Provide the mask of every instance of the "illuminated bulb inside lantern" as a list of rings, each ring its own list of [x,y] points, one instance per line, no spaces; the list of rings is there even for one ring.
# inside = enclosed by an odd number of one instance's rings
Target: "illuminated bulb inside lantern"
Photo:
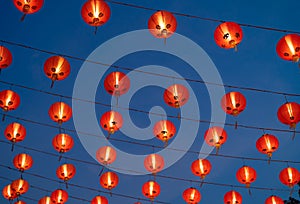
[[[65,135],[62,135],[62,146],[65,146],[66,144],[66,142]]]
[[[293,111],[292,107],[290,103],[286,104],[288,111],[290,117],[293,117]]]
[[[216,145],[217,144],[219,143],[219,139],[218,132],[217,133],[216,129],[213,128],[213,139]]]
[[[149,188],[150,192],[150,195],[153,196],[154,184],[153,182],[150,182]]]
[[[156,169],[156,161],[155,156],[153,153],[151,156],[151,160],[153,168],[154,169]]]
[[[232,192],[232,203],[236,203],[236,201],[237,201],[235,192]]]
[[[193,189],[191,194],[190,197],[190,201],[194,201],[195,197],[195,189]]]
[[[275,196],[272,196],[272,204],[276,204],[277,203],[275,199]]]
[[[266,144],[269,151],[272,149],[271,143],[268,137],[264,137],[265,139]]]
[[[246,180],[247,183],[249,180],[249,171],[248,167],[245,167],[244,169]]]
[[[27,155],[22,155],[21,160],[21,167],[23,168],[25,166],[26,156]]]
[[[199,173],[203,174],[204,172],[204,167],[202,161],[203,160],[199,160],[199,164],[200,170],[201,172]]]
[[[291,37],[292,36],[288,35],[284,37],[286,38],[285,39],[287,46],[288,44],[289,49],[293,56],[294,54],[295,56],[295,49],[292,42]]]
[[[106,149],[104,161],[107,161],[105,162],[109,161],[109,157],[111,152],[111,148],[109,147],[106,148]]]
[[[288,170],[288,177],[289,179],[287,180],[292,181],[293,180],[293,176],[292,169],[290,168],[286,169]]]

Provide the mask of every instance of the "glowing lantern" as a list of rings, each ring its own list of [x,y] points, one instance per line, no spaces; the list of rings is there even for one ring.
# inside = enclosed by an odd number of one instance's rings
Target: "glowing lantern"
[[[176,31],[177,23],[176,19],[173,14],[167,11],[158,11],[152,15],[148,21],[148,28],[151,34],[157,38],[164,38],[164,39],[168,38]]]
[[[183,195],[182,195],[185,202],[189,204],[195,204],[199,203],[201,199],[201,195],[199,191],[195,188],[192,187],[187,189],[183,192]]]
[[[66,202],[67,202],[68,198],[68,194],[65,190],[59,189],[56,190],[52,192],[50,198],[51,196],[52,203],[57,204],[62,204]]]
[[[142,192],[144,196],[148,198],[152,201],[160,194],[160,186],[157,182],[153,181],[147,181],[149,182],[144,183],[142,187]]]
[[[70,72],[70,65],[68,61],[64,58],[60,56],[52,56],[45,61],[44,66],[44,71],[47,77],[51,79],[52,80],[51,87],[52,88],[56,80],[63,80],[69,76]]]
[[[98,26],[102,26],[104,24],[109,20],[111,13],[109,5],[103,0],[89,0],[85,2],[81,9],[81,16],[85,22],[86,23],[91,26],[94,26],[95,28],[95,34],[96,34]]]
[[[144,165],[145,169],[153,174],[155,174],[163,170],[164,166],[164,158],[158,154],[149,154],[144,160]]]
[[[91,204],[108,204],[108,201],[106,197],[102,196],[97,196],[92,199]]]
[[[170,86],[164,91],[164,100],[166,104],[170,106],[175,108],[179,108],[185,104],[186,104],[189,98],[189,93],[188,89],[184,86],[179,84],[174,84]]]
[[[26,204],[26,202],[20,200],[14,203],[15,204]]]
[[[0,46],[0,72],[1,74],[1,70],[6,68],[11,65],[12,61],[12,55],[10,51],[10,50],[3,46]]]
[[[41,198],[38,203],[39,204],[52,204],[52,202],[51,197],[47,196],[46,196],[42,198]]]
[[[280,197],[272,195],[273,196],[268,197],[265,201],[265,204],[284,204],[284,202]]]
[[[5,186],[2,191],[2,194],[4,198],[11,201],[12,200],[16,198],[17,197],[16,193],[12,188],[10,183],[9,185]]]
[[[291,167],[287,167],[280,172],[279,177],[280,181],[285,185],[286,185],[291,188],[293,188],[296,184],[300,182],[300,172],[295,168]]]
[[[300,35],[296,34],[290,34],[283,36],[278,42],[276,47],[276,51],[279,57],[283,59],[284,60],[295,62],[297,62],[299,61],[300,53]]]
[[[277,150],[279,146],[279,142],[277,138],[273,135],[269,134],[263,134],[256,142],[256,147],[258,150],[260,152],[268,155],[269,159],[271,159],[272,155],[273,152]]]
[[[204,180],[206,176],[210,173],[212,166],[209,160],[205,159],[198,159],[194,161],[191,165],[191,169],[192,173],[196,176],[198,176],[202,179],[200,180]]]
[[[72,116],[72,108],[67,104],[63,102],[57,102],[53,104],[52,104],[49,109],[48,113],[50,117],[53,121],[58,123],[60,125],[64,122],[68,121]]]
[[[236,191],[232,191],[234,190],[227,192],[224,196],[224,204],[242,204],[242,197],[240,193]]]
[[[227,138],[227,134],[225,130],[222,127],[216,126],[210,128],[205,132],[204,137],[205,140],[208,145],[216,147],[216,151],[217,150],[216,154],[218,154],[219,148],[226,142]]]
[[[163,120],[156,122],[153,128],[153,133],[157,138],[161,140],[167,144],[168,140],[172,138],[176,133],[176,128],[174,124],[171,121],[167,120]]]
[[[111,190],[117,186],[119,181],[118,175],[116,173],[112,172],[107,172],[103,174],[102,174],[100,178],[100,185],[104,188],[110,190]]]
[[[65,182],[66,182],[66,186],[68,189],[67,182],[68,181],[74,177],[76,173],[76,169],[74,165],[70,164],[64,164],[60,166],[59,166],[56,171],[56,173],[57,177]]]
[[[238,170],[236,173],[236,177],[239,182],[246,185],[247,188],[249,188],[251,183],[255,181],[257,176],[256,173],[255,169],[249,166],[244,166],[239,169]]]
[[[214,33],[214,37],[216,44],[222,48],[228,49],[231,48],[235,48],[236,51],[237,49],[237,45],[241,42],[243,37],[243,33],[241,28],[237,23],[233,22],[224,22],[217,27]]]
[[[30,169],[32,166],[33,165],[33,161],[32,157],[28,154],[22,153],[23,154],[19,154],[14,157],[13,162],[14,165],[19,171],[24,172],[26,170]]]
[[[74,144],[74,140],[73,139],[70,135],[62,133],[55,136],[52,141],[52,146],[53,144],[54,149],[60,153],[64,153],[69,151],[73,148]]]
[[[108,165],[114,162],[116,158],[117,154],[114,148],[113,148],[109,146],[104,146],[100,148],[99,148],[96,153],[96,158],[98,161],[99,162],[103,165]]]
[[[13,0],[14,4],[17,9],[23,13],[21,20],[22,21],[24,20],[26,15],[35,13],[41,9],[44,3],[44,0]]]
[[[120,72],[113,72],[108,75],[107,76],[104,81],[104,87],[107,92],[112,95],[118,97],[128,92],[128,91],[130,87],[130,81],[128,77],[124,73]]]
[[[10,90],[4,90],[0,92],[0,106],[3,110],[5,112],[12,111],[10,110],[15,110],[20,104],[20,97],[17,93]],[[3,122],[5,118],[5,114],[3,114],[2,120]]]
[[[29,188],[29,184],[26,180],[22,179],[17,179],[19,180],[16,180],[11,183],[11,187],[15,192],[17,196],[19,196],[26,193],[27,192]]]
[[[117,131],[122,127],[123,123],[122,115],[119,113],[115,111],[109,111],[105,113],[101,116],[100,123],[103,129],[106,129],[104,130],[108,131],[109,135],[113,134]]]
[[[12,149],[11,149],[13,152],[14,145],[15,143],[20,142],[24,140],[26,136],[26,130],[24,126],[18,123],[14,122],[14,123],[9,124],[6,128],[4,132],[6,139],[12,142]]]

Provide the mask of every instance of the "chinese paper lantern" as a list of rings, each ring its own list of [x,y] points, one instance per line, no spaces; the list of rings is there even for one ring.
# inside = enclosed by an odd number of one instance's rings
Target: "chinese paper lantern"
[[[176,19],[173,14],[167,11],[157,11],[149,18],[148,23],[148,28],[151,34],[157,38],[164,38],[164,39],[168,38],[175,32],[177,27],[177,23]]]
[[[152,201],[160,194],[160,185],[156,182],[151,180],[143,184],[142,188],[142,192],[144,196],[148,198]]]
[[[14,165],[18,170],[22,172],[31,168],[33,164],[33,160],[31,156],[28,154],[23,153],[16,155],[13,160],[13,163]]]
[[[286,185],[291,188],[293,188],[296,184],[300,182],[300,175],[299,171],[295,168],[291,167],[287,167],[280,172],[279,177],[280,181],[285,185]]]
[[[21,20],[22,21],[24,20],[26,15],[35,13],[41,9],[44,3],[44,0],[13,0],[14,4],[17,9],[23,13]]]
[[[100,123],[103,129],[105,129],[107,132],[108,130],[109,136],[117,131],[122,127],[123,123],[122,115],[119,113],[115,111],[109,111],[105,113],[101,116]]]
[[[300,53],[300,35],[296,34],[288,34],[284,36],[278,41],[276,48],[276,51],[279,57],[283,59],[284,60],[295,62],[297,62],[299,61]]]
[[[153,133],[158,139],[162,141],[166,144],[167,144],[168,140],[172,138],[176,133],[176,128],[174,124],[171,121],[167,120],[162,120],[157,122],[156,122],[153,128]]]
[[[110,18],[111,13],[109,5],[103,0],[87,0],[83,5],[81,9],[81,17],[83,18],[84,22],[91,26],[94,26],[95,28],[95,34],[96,34],[98,26],[101,26],[107,22]]]
[[[16,179],[18,180],[14,180],[11,184],[11,187],[15,192],[17,196],[24,194],[28,191],[29,187],[29,183],[26,180],[22,179]]]
[[[54,149],[60,153],[64,153],[69,151],[73,148],[74,144],[74,140],[73,139],[70,135],[63,133],[59,134],[58,134],[53,138],[52,142],[52,146],[53,144]]]
[[[97,196],[92,199],[91,204],[108,204],[108,201],[106,197],[102,196]]]
[[[269,134],[263,134],[256,142],[256,147],[258,151],[264,154],[267,154],[269,158],[270,160],[273,152],[277,150],[279,146],[279,142],[277,138],[273,135]]]
[[[240,193],[236,191],[232,191],[234,190],[227,192],[224,196],[224,204],[242,204],[242,197]]]
[[[6,139],[12,142],[12,149],[11,149],[13,152],[14,145],[15,143],[20,142],[24,140],[26,136],[26,130],[24,126],[19,123],[14,122],[14,123],[9,124],[6,128],[4,132]]]
[[[199,203],[201,199],[201,195],[199,191],[195,188],[191,187],[191,188],[186,189],[183,193],[182,195],[185,202],[189,204],[197,204]]]
[[[257,176],[255,169],[249,166],[244,166],[240,168],[236,173],[236,177],[239,182],[246,185],[247,188],[249,188],[251,183],[255,181]],[[250,191],[249,192],[250,194]]]
[[[3,46],[0,46],[0,72],[1,74],[1,70],[6,68],[11,65],[12,61],[12,55],[9,49]]]
[[[12,189],[11,184],[10,184],[6,186],[5,186],[2,191],[2,194],[4,198],[11,201],[12,200],[16,198],[17,196],[16,192]]]
[[[117,154],[116,150],[112,147],[108,146],[104,146],[100,148],[99,148],[96,153],[96,157],[97,161],[101,163],[103,165],[108,165],[114,162],[116,158]]]
[[[50,195],[53,204],[62,204],[66,202],[67,202],[68,198],[68,194],[65,190],[59,189],[56,190],[51,193],[51,197]]]
[[[100,185],[104,188],[110,190],[111,190],[117,186],[119,181],[118,175],[116,173],[112,172],[107,172],[103,174],[102,174],[100,178]]]
[[[214,37],[216,44],[222,48],[228,49],[232,48],[236,48],[234,49],[237,50],[237,45],[241,42],[243,37],[243,33],[241,28],[237,23],[233,22],[224,22],[217,27],[214,33]]]
[[[166,104],[170,106],[175,108],[179,108],[185,104],[186,104],[189,98],[189,93],[188,89],[184,86],[180,84],[174,84],[170,86],[164,91],[164,100]]]
[[[39,204],[52,204],[52,202],[51,197],[47,196],[46,196],[42,198],[41,198],[38,203]]]
[[[26,202],[20,200],[14,203],[15,204],[26,204]]]
[[[108,75],[107,76],[104,81],[104,87],[107,92],[112,95],[118,97],[128,92],[128,91],[130,87],[130,80],[127,76],[127,75],[121,72],[113,72]]]
[[[146,156],[144,160],[144,165],[145,169],[153,174],[155,174],[163,170],[164,166],[164,159],[161,155],[157,154],[151,154],[147,156]]]
[[[55,81],[63,80],[69,76],[70,72],[70,65],[68,61],[63,57],[59,56],[52,56],[45,61],[44,66],[44,71],[47,77],[51,79],[52,80],[51,87],[52,88],[54,84]]]
[[[59,166],[56,171],[56,173],[57,177],[65,182],[66,182],[66,186],[68,189],[67,182],[68,181],[74,177],[76,173],[76,169],[74,165],[70,164],[64,164],[60,166]]]
[[[0,92],[0,106],[4,112],[9,112],[7,111],[15,110],[20,104],[20,97],[17,93],[10,90],[4,90]],[[3,122],[5,118],[5,114],[3,114],[2,120]]]
[[[265,204],[284,204],[284,202],[280,197],[272,195],[273,196],[268,197],[265,201]]]
[[[198,176],[202,179],[200,180],[204,180],[206,176],[210,173],[212,166],[209,160],[205,159],[198,159],[194,161],[193,162],[191,165],[191,169],[192,173],[196,176]]]
[[[57,102],[53,104],[52,104],[49,109],[48,113],[50,117],[53,121],[58,123],[60,125],[64,122],[68,121],[72,116],[72,108],[67,104],[63,102]]]
[[[222,127],[216,126],[210,128],[205,132],[204,137],[205,140],[208,145],[216,147],[217,152],[215,153],[217,154],[220,147],[226,142],[227,138],[227,134],[225,130]]]

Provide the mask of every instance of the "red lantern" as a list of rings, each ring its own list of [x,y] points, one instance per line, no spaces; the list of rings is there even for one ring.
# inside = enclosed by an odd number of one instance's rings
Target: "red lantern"
[[[232,191],[234,190],[227,192],[224,196],[224,204],[242,204],[242,197],[240,193],[236,191]]]
[[[53,204],[62,204],[66,202],[67,202],[68,198],[68,194],[65,190],[59,189],[56,190],[51,193],[51,197],[50,195]]]
[[[26,202],[20,200],[14,203],[15,204],[26,204]]]
[[[97,161],[101,163],[103,165],[108,165],[112,163],[116,160],[117,153],[114,148],[113,148],[109,146],[104,146],[100,148],[99,148],[96,153],[96,157]]]
[[[22,172],[31,168],[33,164],[33,160],[31,156],[29,154],[21,153],[23,154],[19,154],[14,157],[13,162],[14,165],[18,170]]]
[[[4,134],[7,140],[11,141],[13,145],[12,148],[12,152],[15,143],[20,142],[24,140],[26,136],[26,130],[24,126],[18,123],[14,122],[14,123],[9,124],[6,128],[4,132]]]
[[[47,196],[42,198],[41,198],[38,203],[39,204],[52,204],[52,202],[51,197]]]
[[[210,173],[212,166],[209,160],[205,159],[198,159],[194,161],[191,165],[191,169],[192,173],[196,176],[199,176],[202,180],[205,179],[206,176]]]
[[[26,14],[31,14],[35,13],[41,9],[44,3],[44,0],[13,0],[14,4],[17,9],[23,13],[21,20],[22,22],[25,18]]]
[[[284,124],[289,125],[291,129],[295,129],[297,124],[300,120],[300,106],[298,103],[294,102],[288,102],[284,104],[278,109],[277,115],[280,122]]]
[[[183,195],[182,195],[185,202],[189,204],[195,204],[199,203],[201,199],[201,195],[199,191],[195,188],[192,187],[187,189],[183,192]]]
[[[279,142],[277,138],[273,135],[269,134],[263,134],[256,142],[256,147],[260,153],[267,154],[270,159],[271,159],[272,155],[273,152],[277,150],[279,146]]]
[[[164,166],[164,158],[158,154],[149,154],[144,160],[144,165],[145,169],[153,174],[155,174],[163,170]]]
[[[144,183],[142,187],[142,192],[144,196],[148,198],[152,201],[160,194],[160,186],[157,182],[153,181],[147,181],[149,182]]]
[[[229,92],[222,97],[221,104],[222,109],[228,114],[235,116],[237,116],[245,109],[246,105],[246,98],[239,92]]]
[[[108,201],[106,197],[102,196],[96,196],[96,198],[95,196],[91,202],[91,204],[108,204]]]
[[[16,180],[11,183],[11,187],[15,192],[17,196],[19,196],[26,193],[27,192],[29,188],[29,184],[26,180],[22,179],[17,179],[19,180]]]
[[[74,144],[74,140],[73,139],[70,135],[62,133],[55,136],[52,141],[52,144],[55,150],[61,153],[64,153],[69,151],[73,148]]]
[[[164,100],[166,104],[170,106],[175,108],[179,108],[185,104],[186,104],[189,98],[189,93],[188,89],[184,86],[179,84],[173,84],[164,91]]]
[[[176,31],[177,23],[176,19],[173,14],[167,11],[157,11],[157,12],[153,14],[150,18],[148,22],[148,28],[152,35],[156,37],[157,38],[164,38],[164,39],[168,38]]]
[[[6,68],[11,65],[12,61],[12,55],[10,51],[10,50],[3,46],[0,46],[0,73],[1,71],[1,70]]]
[[[58,178],[66,182],[74,177],[76,173],[76,169],[74,165],[70,164],[62,164],[64,165],[59,166],[56,171],[56,174]]]
[[[53,104],[52,104],[50,108],[49,109],[48,113],[50,117],[53,121],[58,123],[60,125],[64,122],[68,121],[72,116],[72,108],[67,104],[63,102],[57,102]]]
[[[216,44],[222,48],[228,49],[231,48],[235,48],[235,50],[237,49],[237,45],[241,42],[243,37],[243,33],[241,28],[237,23],[233,22],[224,22],[217,27],[214,33],[214,37]]]
[[[205,132],[204,137],[205,140],[208,145],[216,147],[217,151],[216,154],[218,154],[218,151],[221,146],[226,142],[227,138],[227,134],[225,130],[222,127],[216,126],[210,128]]]
[[[284,202],[280,197],[272,195],[273,196],[268,197],[265,201],[265,204],[284,204]]]
[[[100,185],[104,188],[110,190],[111,190],[117,186],[119,181],[118,175],[116,173],[112,172],[107,172],[103,174],[102,174],[100,178]]]
[[[295,168],[291,167],[287,167],[280,172],[279,177],[280,181],[285,185],[290,186],[288,187],[293,188],[296,184],[300,182],[300,172]]]
[[[108,135],[113,134],[117,131],[122,127],[123,123],[122,115],[119,113],[115,111],[109,111],[105,113],[101,116],[100,123],[103,129],[105,129],[110,134]]]
[[[108,75],[107,76],[104,81],[104,87],[107,92],[112,95],[117,97],[127,93],[130,87],[130,79],[124,73],[120,72],[113,72]]]
[[[12,189],[11,184],[10,183],[9,185],[5,186],[2,191],[2,194],[4,198],[8,200],[12,200],[18,197],[17,196],[16,192]]]
[[[279,57],[283,59],[284,60],[290,61],[297,62],[299,61],[300,53],[300,35],[296,34],[290,34],[283,36],[278,42],[276,47],[276,51]]]
[[[44,71],[47,77],[51,79],[52,81],[51,88],[52,88],[55,81],[58,80],[63,80],[69,76],[70,72],[70,65],[68,61],[64,58],[60,56],[53,56],[49,58],[48,58],[44,64]]]
[[[176,128],[174,124],[171,121],[167,120],[162,120],[160,121],[156,122],[153,128],[153,134],[159,139],[166,143],[167,143],[169,139],[171,139],[176,133]]]
[[[3,110],[5,112],[9,111],[14,110],[20,105],[20,97],[17,93],[10,90],[4,90],[0,92],[0,106]],[[4,121],[5,115],[4,113],[2,120],[3,121]]]
[[[251,183],[255,181],[257,177],[255,169],[249,166],[244,166],[239,169],[238,170],[236,173],[236,177],[239,182],[246,185],[247,188],[249,188]]]

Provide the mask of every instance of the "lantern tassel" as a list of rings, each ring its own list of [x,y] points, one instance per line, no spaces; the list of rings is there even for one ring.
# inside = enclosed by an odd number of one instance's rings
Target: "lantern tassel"
[[[99,173],[98,176],[101,176],[102,172],[103,174],[104,166],[102,166],[102,168]]]
[[[271,157],[269,157],[268,160],[268,165],[270,165]]]
[[[203,178],[202,180],[201,178],[200,187],[201,188],[203,186],[204,182]]]
[[[109,140],[111,135],[112,134],[108,133],[107,140]]]
[[[2,122],[5,120],[6,114],[3,114],[2,118]]]
[[[292,196],[294,189],[294,187],[292,187],[290,192],[290,196]]]
[[[236,130],[238,127],[238,123],[236,119],[235,124],[234,128],[235,127]]]
[[[96,35],[97,33],[98,27],[96,25],[95,28],[94,34]]]
[[[62,158],[62,154],[60,154],[58,160],[60,162]]]
[[[250,187],[248,190],[249,195],[252,196],[252,193]]]
[[[238,50],[237,45],[234,46],[234,51],[237,52]]]
[[[22,22],[23,22],[26,16],[26,14],[23,14],[20,20]]]
[[[65,181],[66,189],[68,189],[68,183],[69,182]]]
[[[110,190],[110,195],[112,198],[112,192]]]
[[[218,155],[219,151],[219,147],[216,147],[216,155]]]
[[[50,87],[50,88],[54,88],[53,87],[55,80],[52,80]]]
[[[296,135],[296,130],[294,129],[292,137],[292,140],[294,140]]]
[[[166,45],[166,38],[164,38],[164,45]]]
[[[179,113],[177,115],[178,120],[180,120],[181,116],[179,111]]]
[[[14,150],[14,147],[15,143],[12,143],[11,152],[15,151]]]

